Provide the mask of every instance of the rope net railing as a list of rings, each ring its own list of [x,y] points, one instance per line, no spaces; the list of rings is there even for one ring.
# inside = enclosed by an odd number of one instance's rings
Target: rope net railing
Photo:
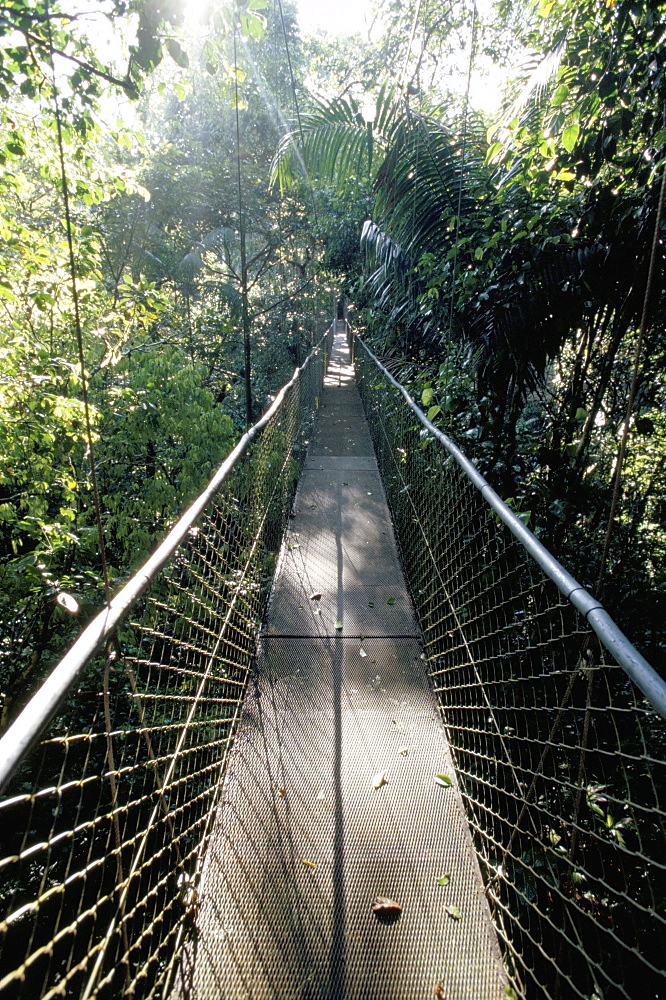
[[[64,691],[46,731],[40,735],[36,700],[3,739],[0,765],[10,776],[0,803],[1,854],[0,864],[0,994],[13,1000],[58,997],[170,997],[184,942],[195,924],[200,867],[223,790],[223,776],[255,649],[256,638],[331,351],[332,330],[325,335],[261,421],[242,440],[199,501],[172,531],[156,554],[92,624],[64,660],[78,659],[75,685]],[[172,551],[161,569],[158,564],[165,546]],[[31,743],[38,742],[23,756],[22,743]]]
[[[528,998],[612,1000],[663,996],[666,968],[666,848],[666,731],[663,718],[606,648],[604,637],[631,669],[638,662],[639,680],[657,703],[663,705],[666,687],[582,587],[569,600],[504,522],[513,518],[505,507],[500,516],[480,490],[483,482],[470,464],[465,472],[452,450],[358,338],[354,351],[358,379],[411,591],[421,623],[428,667],[441,707],[492,912],[515,995]],[[551,556],[554,577],[567,576]],[[574,607],[573,601],[593,609],[587,617]]]

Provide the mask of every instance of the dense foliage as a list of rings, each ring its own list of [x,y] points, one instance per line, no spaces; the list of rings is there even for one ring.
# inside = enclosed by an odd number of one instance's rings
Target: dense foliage
[[[463,4],[420,11],[418,2],[378,4],[373,42],[351,37],[343,48],[323,35],[300,40],[292,6],[259,1],[213,5],[198,22],[175,3],[107,4],[93,18],[43,1],[6,4],[2,18],[2,221],[0,436],[0,685],[5,695],[5,718],[102,598],[103,584],[90,470],[95,460],[111,587],[123,580],[206,479],[251,415],[256,416],[311,343],[314,315],[331,307],[331,277],[356,311],[349,314],[420,397],[432,417],[463,445],[509,500],[587,585],[603,590],[604,600],[657,665],[663,656],[665,475],[663,246],[658,241],[645,324],[641,329],[666,137],[663,3],[498,3],[485,23]],[[506,64],[519,57],[526,66],[507,87],[503,112],[493,120],[467,100],[467,85],[489,60]],[[72,284],[61,167],[65,165],[76,282]],[[617,510],[610,509],[624,430],[626,445]],[[76,317],[78,308],[89,402],[86,419]]]
[[[284,39],[295,62],[299,57],[293,10],[286,5],[280,19],[254,1],[213,11],[207,22],[185,28],[182,5],[110,5],[90,20],[54,4],[10,4],[4,8],[2,147],[2,275],[0,281],[0,688],[5,722],[104,598],[104,579],[91,475],[94,460],[110,589],[116,589],[203,486],[245,426],[248,382],[253,420],[300,361],[332,305],[325,281],[312,285],[318,251],[301,203],[278,198],[268,190],[270,164],[280,133],[280,117],[293,109]],[[108,62],[100,59],[99,33],[115,39]],[[68,224],[63,194],[70,200]],[[75,266],[73,283],[69,239]]]
[[[400,86],[375,91],[376,107],[368,113],[366,96],[358,87],[314,104],[293,136],[314,175],[345,193],[355,183],[372,201],[362,231],[366,266],[356,268],[353,299],[369,337],[421,397],[433,419],[451,432],[510,501],[586,585],[597,592],[657,665],[663,664],[664,634],[664,396],[663,392],[664,256],[661,224],[650,271],[665,147],[664,4],[646,3],[573,4],[565,0],[532,6],[498,5],[494,25],[467,22],[467,47],[507,57],[506,28],[521,46],[526,68],[510,86],[500,118],[489,122],[458,94],[420,84],[427,45],[435,62],[460,26],[420,24]],[[297,182],[298,163],[285,139],[275,174],[284,185]],[[393,17],[388,37],[396,37],[408,11]]]

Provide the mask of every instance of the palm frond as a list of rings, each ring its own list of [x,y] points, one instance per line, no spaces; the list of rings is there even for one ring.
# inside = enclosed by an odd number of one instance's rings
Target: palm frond
[[[402,102],[395,94],[395,87],[381,87],[375,103],[375,119],[371,122],[364,119],[359,102],[350,94],[330,101],[315,100],[313,107],[301,114],[299,124],[282,137],[272,166],[271,183],[283,191],[291,187],[297,178],[305,174],[325,182],[336,184],[342,179],[352,176],[372,178],[378,158],[382,158],[400,114]]]
[[[559,70],[566,48],[566,42],[562,41],[559,45],[530,66],[525,78],[521,81],[522,85],[517,95],[507,108],[503,110],[500,118],[494,125],[491,132],[491,138],[495,138],[502,129],[506,129],[515,119],[523,119],[527,108],[529,112],[549,88]],[[524,120],[520,124],[525,124]]]

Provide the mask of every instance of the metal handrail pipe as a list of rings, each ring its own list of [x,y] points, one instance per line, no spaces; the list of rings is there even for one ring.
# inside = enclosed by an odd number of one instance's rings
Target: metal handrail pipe
[[[110,636],[131,608],[143,594],[157,574],[170,559],[186,535],[252,442],[279,410],[286,394],[300,378],[314,355],[329,335],[328,330],[289,381],[280,389],[268,410],[242,437],[215,473],[206,488],[182,515],[154,552],[101,612],[91,621],[0,739],[0,795],[17,768],[48,725],[69,690],[81,674],[90,659]]]
[[[666,682],[640,653],[620,629],[598,600],[585,589],[559,562],[505,503],[471,462],[451,439],[434,425],[421,410],[403,386],[396,380],[359,336],[355,334],[355,338],[376,365],[401,394],[420,422],[445,448],[468,478],[481,493],[488,504],[561,592],[585,618],[602,643],[653,706],[662,718],[666,719]]]

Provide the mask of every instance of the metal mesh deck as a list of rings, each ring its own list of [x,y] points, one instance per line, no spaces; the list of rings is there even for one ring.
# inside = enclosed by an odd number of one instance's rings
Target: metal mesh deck
[[[404,1000],[433,997],[436,986],[447,1000],[491,1000],[505,996],[505,979],[442,723],[424,668],[415,619],[402,574],[384,494],[343,338],[336,341],[319,417],[281,556],[253,680],[250,684],[201,881],[195,941],[184,956],[177,994],[195,1000],[226,998],[313,998]],[[375,896],[389,896],[404,907],[399,920],[382,923],[370,909]],[[438,773],[448,774],[454,783],[446,788],[433,780]],[[375,790],[372,778],[384,771],[387,783]],[[436,881],[449,873],[448,886]]]

